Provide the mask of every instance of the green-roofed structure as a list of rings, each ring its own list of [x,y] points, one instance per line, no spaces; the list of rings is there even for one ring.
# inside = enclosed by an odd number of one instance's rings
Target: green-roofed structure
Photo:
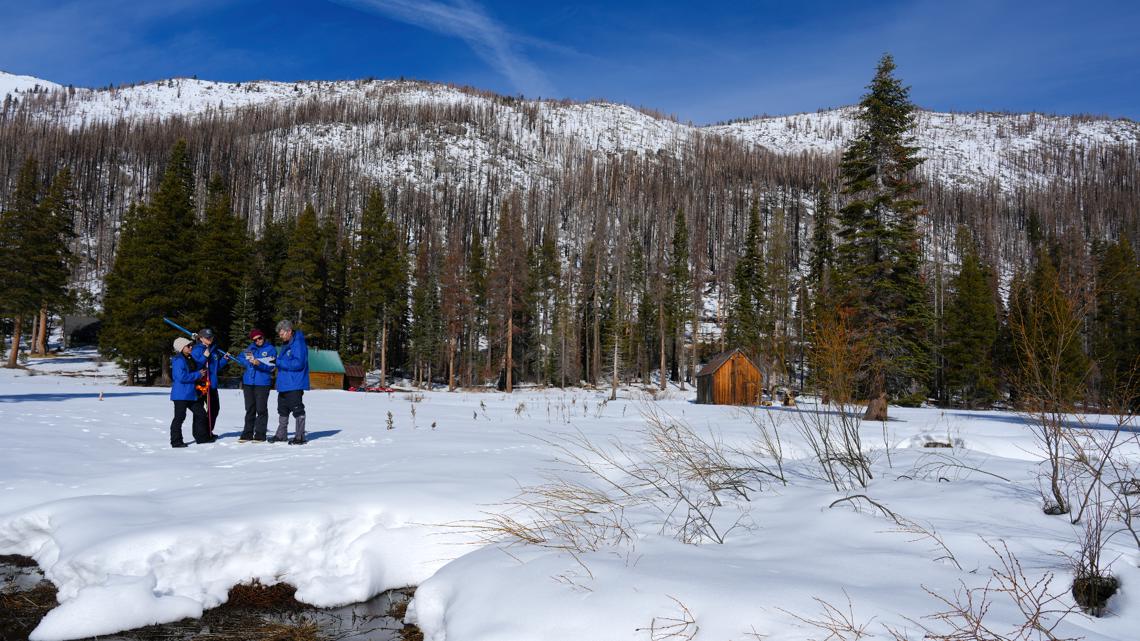
[[[345,367],[338,353],[333,350],[319,350],[310,348],[308,352],[310,375],[310,385],[312,389],[345,389]]]

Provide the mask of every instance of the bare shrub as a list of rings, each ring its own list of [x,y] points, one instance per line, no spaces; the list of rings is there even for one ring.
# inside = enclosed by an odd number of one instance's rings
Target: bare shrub
[[[815,411],[801,410],[795,413],[797,428],[814,454],[822,477],[839,490],[866,487],[872,479],[871,462],[864,449],[860,433],[862,414],[856,402],[857,384],[868,366],[870,350],[865,341],[859,339],[848,323],[849,312],[838,309],[834,314],[825,314],[815,324],[812,358],[815,381],[827,402],[817,406]],[[827,409],[829,404],[835,411]]]
[[[648,631],[650,635],[650,641],[692,641],[700,630],[692,613],[686,605],[674,597],[668,597],[675,603],[679,610],[678,615],[652,618],[649,628],[636,628],[636,632]]]
[[[935,622],[938,630],[919,623],[925,632],[924,639],[935,641],[1076,641],[1057,636],[1056,629],[1073,610],[1062,605],[1064,593],[1051,591],[1053,573],[1047,573],[1035,581],[1026,576],[1020,562],[1004,542],[998,547],[986,541],[998,560],[998,566],[990,568],[991,576],[984,586],[969,589],[963,582],[952,596],[944,596],[924,587],[925,591],[944,605],[945,609],[924,618]],[[995,598],[1005,599],[1016,607],[1022,620],[1009,628],[997,628],[986,619]]]
[[[736,455],[715,436],[704,437],[683,422],[648,407],[642,427],[599,444],[579,431],[549,437],[534,436],[554,450],[559,468],[548,475],[544,484],[522,488],[518,495],[479,521],[454,524],[463,529],[479,533],[483,541],[504,540],[580,553],[629,542],[635,538],[630,512],[637,509],[662,534],[688,544],[724,543],[730,533],[748,522],[744,509],[726,520],[717,516],[728,501],[747,503],[751,494],[761,489],[764,482],[783,481],[782,475],[761,462]]]
[[[813,638],[808,641],[855,641],[876,636],[868,631],[875,618],[861,623],[854,613],[850,597],[844,589],[844,594],[847,600],[847,608],[844,610],[818,597],[812,599],[821,607],[821,614],[814,618],[803,616],[781,609],[785,613],[827,635],[817,639]]]

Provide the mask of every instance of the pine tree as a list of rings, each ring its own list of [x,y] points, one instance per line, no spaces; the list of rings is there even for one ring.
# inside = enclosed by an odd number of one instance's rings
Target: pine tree
[[[415,284],[412,290],[411,324],[410,333],[412,358],[418,381],[431,385],[432,363],[441,350],[442,326],[437,272],[429,237],[424,235],[416,252],[416,261]]]
[[[943,352],[946,381],[951,397],[970,409],[996,400],[995,345],[999,329],[997,310],[990,282],[992,277],[989,268],[981,262],[973,243],[965,243],[965,251],[959,271],[950,283],[950,298],[945,315],[945,341]]]
[[[48,311],[59,311],[63,306],[71,304],[68,289],[74,259],[71,249],[71,242],[74,237],[75,201],[71,171],[65,167],[56,174],[51,183],[47,194],[41,203],[37,224],[37,244],[35,275],[41,298],[39,340],[37,345],[32,347],[40,354],[46,353],[46,342]]]
[[[306,334],[313,334],[314,339],[320,339],[321,295],[323,284],[321,278],[321,237],[316,213],[311,204],[307,204],[297,220],[290,236],[286,257],[276,289],[277,313],[282,318],[291,319],[305,329]]]
[[[771,213],[763,264],[764,275],[762,280],[768,285],[761,295],[761,332],[765,339],[766,362],[769,370],[766,379],[772,385],[788,383],[790,343],[791,298],[795,288],[791,271],[791,245],[789,241],[784,210],[778,207]]]
[[[1018,368],[1017,385],[1019,394],[1032,403],[1055,410],[1070,411],[1078,400],[1084,398],[1090,367],[1089,360],[1083,351],[1082,316],[1076,295],[1063,290],[1050,253],[1039,252],[1037,264],[1029,276],[1019,275],[1011,284],[1009,323]]]
[[[226,347],[246,336],[230,334],[235,299],[242,293],[238,291],[246,271],[246,262],[250,260],[249,241],[242,221],[233,213],[227,186],[220,176],[214,175],[208,184],[203,225],[193,239],[194,251],[195,290],[201,298],[202,308],[199,314],[204,325],[213,329],[218,334],[217,343]]]
[[[668,280],[668,325],[672,339],[672,362],[671,377],[680,382],[680,389],[685,390],[685,382],[682,375],[684,354],[685,325],[690,315],[691,305],[691,297],[689,236],[684,211],[678,207],[674,220],[673,234],[671,246]]]
[[[286,260],[293,223],[289,218],[275,219],[273,210],[270,206],[263,214],[263,226],[260,237],[254,243],[255,272],[254,281],[257,288],[257,317],[256,326],[269,333],[279,319],[277,312],[277,289]]]
[[[1129,241],[1121,236],[1118,241],[1103,248],[1098,258],[1097,273],[1096,303],[1092,335],[1093,355],[1097,362],[1100,375],[1099,390],[1102,399],[1135,410],[1140,400],[1140,265]]]
[[[749,220],[743,254],[737,262],[733,276],[733,285],[734,297],[728,331],[730,344],[741,349],[754,361],[758,360],[763,350],[762,315],[762,298],[765,288],[765,275],[762,242],[763,231],[760,215],[759,203],[754,201],[749,212]]]
[[[169,384],[170,329],[162,320],[164,316],[171,316],[190,326],[202,323],[202,305],[198,279],[193,270],[194,245],[196,234],[193,195],[193,178],[187,145],[181,140],[176,143],[158,188],[147,205],[135,205],[125,218],[113,266],[105,281],[103,328],[100,338],[101,352],[127,362],[132,383],[139,367],[149,368],[159,363],[162,373],[159,384]]]
[[[247,271],[242,277],[234,299],[234,303],[230,315],[232,319],[228,332],[232,347],[238,347],[245,345],[245,341],[249,334],[257,325],[257,295],[258,291],[255,279],[251,272]]]
[[[914,106],[909,99],[909,91],[893,75],[895,65],[890,55],[884,55],[860,105],[859,118],[861,129],[842,154],[841,169],[847,203],[840,211],[839,243],[836,252],[838,290],[843,292],[843,304],[853,310],[852,324],[860,338],[871,342],[871,360],[863,384],[864,394],[876,397],[883,392],[899,398],[920,397],[933,369],[930,340],[932,318],[922,277],[917,220],[923,211],[921,202],[913,197],[917,184],[911,175],[921,162],[911,138]]]
[[[487,270],[484,241],[477,225],[472,234],[467,260],[466,282],[471,299],[472,317],[470,336],[467,341],[469,348],[469,376],[475,377],[477,368],[475,362],[478,356],[480,340],[485,339],[488,347],[488,360],[490,356],[490,336],[488,326],[489,313],[487,295]]]
[[[0,215],[0,288],[4,293],[0,298],[0,309],[13,320],[12,346],[6,366],[10,368],[16,367],[24,319],[39,310],[41,289],[38,282],[38,230],[40,214],[40,199],[39,166],[35,159],[29,158],[22,166],[18,176],[11,206]]]
[[[502,204],[496,232],[495,245],[495,259],[488,289],[489,299],[488,307],[500,336],[504,354],[503,365],[505,380],[505,392],[513,392],[514,346],[519,317],[524,310],[524,295],[527,285],[528,270],[526,249],[523,239],[521,204],[518,198],[512,198]]]
[[[347,320],[348,296],[348,260],[346,242],[341,236],[337,223],[337,216],[330,214],[320,228],[321,250],[321,277],[324,284],[323,293],[320,300],[321,307],[320,316],[325,348],[339,351],[346,345],[345,326]]]
[[[816,306],[828,307],[831,294],[835,254],[833,233],[834,212],[832,204],[832,195],[829,189],[825,186],[820,189],[816,199],[816,206],[812,236],[807,279],[813,293]]]
[[[445,355],[448,371],[448,390],[453,391],[457,385],[456,359],[464,331],[470,321],[471,309],[471,297],[465,285],[466,275],[464,271],[465,261],[464,251],[461,234],[453,233],[449,243],[440,281],[440,307]]]
[[[403,321],[407,304],[407,272],[403,253],[395,223],[388,216],[380,190],[372,190],[367,197],[356,244],[352,251],[348,276],[351,302],[349,316],[350,323],[360,335],[362,346],[370,367],[376,366],[375,357],[380,356],[381,384],[386,384],[390,335],[393,329]]]

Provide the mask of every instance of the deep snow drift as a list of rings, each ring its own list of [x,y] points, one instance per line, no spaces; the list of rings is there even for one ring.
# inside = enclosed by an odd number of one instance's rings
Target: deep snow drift
[[[1080,531],[1066,519],[1041,513],[1038,446],[1022,418],[1010,413],[892,409],[892,422],[863,425],[864,439],[875,451],[874,478],[868,489],[839,492],[817,478],[792,419],[814,407],[742,409],[692,405],[692,394],[672,391],[663,400],[626,388],[617,401],[605,402],[608,391],[446,392],[381,394],[317,391],[305,394],[312,440],[308,445],[240,444],[241,391],[223,390],[218,443],[173,450],[166,437],[172,409],[165,389],[117,387],[117,371],[82,354],[33,362],[28,371],[0,371],[0,554],[32,555],[58,587],[61,605],[42,622],[32,638],[45,640],[84,637],[198,614],[222,602],[230,585],[251,580],[292,583],[301,601],[330,606],[364,600],[388,588],[419,585],[409,616],[431,640],[466,641],[694,638],[796,640],[828,636],[810,623],[825,618],[825,602],[852,616],[874,638],[888,639],[887,625],[919,640],[930,615],[947,608],[924,590],[952,598],[956,589],[984,586],[1000,561],[990,548],[1007,546],[1034,582],[1052,572],[1058,608],[1071,607],[1069,564]],[[753,483],[747,498],[727,497],[713,519],[725,543],[683,544],[675,537],[679,513],[665,515],[649,496],[621,514],[629,536],[579,553],[503,541],[489,544],[480,526],[520,489],[568,472],[558,445],[569,435],[637,455],[647,412],[669,417],[728,448],[747,449],[758,433],[753,419],[779,428],[788,483]],[[1123,586],[1101,619],[1071,613],[1059,626],[1058,635],[1098,640],[1134,638],[1140,606],[1138,551],[1119,535],[1104,553]],[[866,494],[898,516],[938,534],[946,548],[905,528],[865,502],[830,504],[853,494]],[[994,595],[986,620],[996,629],[1009,630],[1024,621],[1012,602]],[[966,465],[929,473],[929,465],[947,459]],[[921,448],[930,439],[954,443],[953,450]],[[1109,417],[1089,417],[1109,427]]]

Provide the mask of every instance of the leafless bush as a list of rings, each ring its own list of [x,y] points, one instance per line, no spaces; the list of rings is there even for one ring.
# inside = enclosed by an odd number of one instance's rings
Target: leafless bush
[[[648,628],[636,628],[636,632],[649,631],[651,641],[691,641],[699,631],[695,618],[687,606],[675,597],[668,597],[676,604],[680,612],[677,616],[659,617],[654,617]]]
[[[578,553],[632,541],[634,527],[628,515],[634,510],[650,515],[660,534],[691,544],[723,543],[731,532],[747,523],[746,511],[737,509],[731,518],[718,516],[729,501],[746,503],[764,482],[783,479],[766,466],[749,461],[736,462],[719,438],[701,436],[683,422],[647,408],[642,428],[601,443],[592,440],[579,430],[551,437],[535,436],[554,450],[559,468],[548,475],[546,484],[526,487],[500,510],[481,520],[455,525],[481,534],[484,540],[506,540]]]
[[[847,599],[847,607],[845,611],[830,603],[817,597],[812,598],[821,607],[821,614],[816,618],[806,617],[781,609],[785,613],[827,635],[810,641],[855,641],[876,636],[868,631],[875,618],[861,623],[854,614],[852,602],[849,595],[844,590],[844,594]]]
[[[748,450],[736,453],[752,463],[758,468],[766,470],[767,474],[780,481],[783,485],[787,486],[787,481],[783,466],[784,458],[783,442],[780,434],[780,423],[771,412],[764,412],[752,409],[747,413],[750,420],[756,429],[756,434]],[[771,461],[774,468],[765,462]]]
[[[838,490],[866,487],[872,479],[871,462],[864,449],[860,433],[862,413],[855,400],[858,379],[864,375],[869,359],[870,351],[866,343],[848,326],[847,313],[842,309],[833,314],[825,314],[815,325],[812,359],[816,381],[828,403],[817,406],[815,411],[801,410],[795,413],[797,427],[818,461],[821,475]],[[833,407],[834,411],[828,410],[827,405]]]
[[[940,556],[936,557],[934,561],[950,561],[960,572],[963,568],[940,534],[929,524],[924,525],[904,517],[897,517],[898,528],[894,531],[915,536],[911,542],[928,541],[935,545],[940,552]]]
[[[898,478],[919,479],[933,479],[947,482],[967,478],[973,474],[983,474],[1008,483],[1013,482],[1005,477],[973,465],[969,465],[956,456],[942,453],[929,453],[918,458],[915,464],[907,474],[902,475]]]
[[[849,496],[833,501],[828,508],[833,508],[838,505],[846,503],[856,512],[862,512],[872,508],[882,515],[888,517],[898,525],[903,525],[904,521],[900,516],[880,503],[863,494],[858,494]]]
[[[1075,286],[1064,292],[1047,261],[1037,284],[1015,280],[1010,297],[1009,324],[1018,365],[1014,378],[1021,399],[1022,413],[1033,427],[1035,436],[1044,454],[1048,487],[1045,510],[1052,514],[1068,514],[1072,508],[1068,495],[1071,469],[1069,463],[1082,452],[1073,443],[1070,421],[1081,421],[1082,417],[1075,413],[1077,401],[1086,398],[1091,362],[1084,359],[1082,348],[1084,318],[1088,317],[1095,299],[1087,286]]]
[[[924,586],[925,591],[944,605],[946,609],[924,618],[936,622],[937,630],[920,624],[925,631],[924,639],[935,641],[1075,641],[1057,636],[1056,629],[1073,610],[1062,606],[1064,592],[1056,593],[1051,591],[1052,573],[1047,573],[1035,581],[1027,577],[1019,561],[1003,541],[999,547],[986,542],[998,559],[998,567],[991,567],[991,577],[983,587],[968,588],[964,583],[950,596],[941,595]],[[1020,613],[1022,622],[1013,624],[1011,628],[997,628],[986,619],[995,598],[1005,599],[1014,605]]]
[[[516,496],[503,504],[503,511],[488,514],[485,519],[461,524],[462,528],[479,534],[483,543],[503,540],[578,553],[597,550],[632,540],[632,527],[626,518],[624,504],[613,499],[604,491],[560,478],[549,483],[525,488]]]

